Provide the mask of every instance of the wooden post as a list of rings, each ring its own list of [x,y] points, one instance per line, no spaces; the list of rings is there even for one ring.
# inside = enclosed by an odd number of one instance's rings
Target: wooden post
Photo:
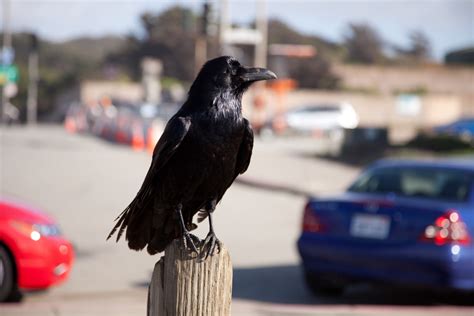
[[[181,240],[175,240],[165,249],[165,255],[156,263],[149,288],[147,314],[149,316],[167,316],[210,315],[223,316],[230,315],[232,286],[232,265],[227,249],[221,243],[221,251],[201,262],[197,261],[197,255],[187,250],[183,249]]]

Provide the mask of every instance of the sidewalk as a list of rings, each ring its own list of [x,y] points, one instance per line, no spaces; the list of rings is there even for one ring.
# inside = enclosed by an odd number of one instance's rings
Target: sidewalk
[[[108,315],[121,316],[146,316],[146,291],[132,292],[126,293],[111,293],[106,297],[100,293],[92,293],[88,295],[73,297],[64,297],[46,301],[34,299],[30,299],[20,304],[0,304],[0,315],[5,316],[102,316]],[[473,316],[474,308],[470,307],[428,306],[358,305],[294,305],[261,303],[244,300],[234,299],[232,305],[232,316],[266,316],[270,315],[279,316],[311,316],[405,316]]]

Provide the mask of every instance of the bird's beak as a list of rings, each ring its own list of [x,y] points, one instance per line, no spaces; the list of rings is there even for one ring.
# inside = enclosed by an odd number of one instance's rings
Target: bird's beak
[[[256,81],[265,80],[276,79],[277,77],[273,72],[267,69],[263,68],[250,68],[244,67],[240,77],[243,81],[244,82],[252,82]]]

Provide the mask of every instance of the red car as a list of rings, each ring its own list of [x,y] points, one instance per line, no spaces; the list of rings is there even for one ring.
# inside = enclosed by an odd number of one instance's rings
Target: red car
[[[20,289],[44,289],[66,280],[72,267],[74,255],[71,243],[63,237],[53,219],[37,209],[4,199],[0,199],[0,302],[14,299],[18,294]]]

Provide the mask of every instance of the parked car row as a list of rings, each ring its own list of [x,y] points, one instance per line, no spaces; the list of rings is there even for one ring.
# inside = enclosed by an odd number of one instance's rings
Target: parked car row
[[[91,105],[87,106],[76,104],[70,107],[65,119],[65,128],[70,132],[89,133],[101,138],[115,143],[127,145],[139,150],[147,148],[152,150],[163,129],[165,123],[174,113],[177,109],[176,104],[160,104],[159,106],[150,104],[141,104],[137,105],[125,102],[122,102],[106,99]]]

